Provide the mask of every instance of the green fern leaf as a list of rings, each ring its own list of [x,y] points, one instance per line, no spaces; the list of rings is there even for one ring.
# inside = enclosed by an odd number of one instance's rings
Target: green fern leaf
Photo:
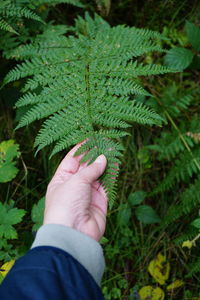
[[[179,203],[170,207],[165,218],[164,219],[161,225],[161,227],[163,226],[167,226],[177,220],[186,215],[187,215],[196,210],[196,209],[200,204],[200,192],[199,194],[200,186],[200,176],[198,176],[194,184],[191,184],[188,188],[183,191],[180,196]]]
[[[199,172],[199,168],[197,166],[198,163],[200,166],[200,149],[198,148],[197,148],[193,150],[192,154],[186,150],[179,156],[179,159],[175,160],[174,165],[161,183],[153,192],[153,194],[156,193],[162,192],[168,190],[178,182],[182,181],[186,181],[186,180]]]
[[[138,76],[162,74],[172,71],[165,67],[157,65],[145,65],[137,59],[150,51],[163,51],[158,45],[158,41],[163,37],[159,34],[151,31],[121,26],[111,27],[102,19],[97,14],[93,20],[87,13],[84,19],[80,17],[76,20],[75,34],[66,36],[60,31],[67,29],[55,30],[48,30],[48,34],[44,34],[46,40],[42,42],[41,35],[35,39],[33,44],[19,48],[15,55],[25,61],[9,72],[5,79],[4,84],[22,78],[29,77],[24,89],[27,93],[17,102],[16,107],[31,106],[21,119],[17,128],[27,125],[36,120],[47,118],[44,122],[35,141],[37,151],[50,144],[55,143],[52,155],[77,143],[87,139],[86,143],[80,149],[77,153],[83,152],[87,149],[85,160],[94,161],[97,156],[103,153],[108,159],[108,165],[106,173],[102,178],[102,182],[112,202],[116,193],[116,179],[119,169],[119,164],[123,149],[120,139],[127,134],[126,129],[134,123],[153,125],[161,125],[163,119],[153,110],[134,99],[134,95],[150,95],[139,83]]]

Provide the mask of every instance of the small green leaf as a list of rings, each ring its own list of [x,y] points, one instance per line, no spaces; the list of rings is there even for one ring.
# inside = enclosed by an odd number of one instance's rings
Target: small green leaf
[[[126,204],[122,204],[120,205],[118,214],[117,218],[119,226],[122,226],[127,225],[130,219],[131,215],[131,209],[127,203]]]
[[[20,222],[25,214],[26,213],[25,210],[16,208],[11,208],[7,205],[5,204],[4,206],[0,201],[0,238],[6,237],[4,238],[9,239],[13,239],[17,238],[17,233],[15,229],[12,225],[14,225]]]
[[[200,229],[200,218],[196,219],[190,224],[196,228]]]
[[[185,69],[191,64],[193,57],[193,53],[189,50],[184,48],[180,48],[176,47],[169,50],[164,59],[165,63],[167,66],[180,71]]]
[[[9,141],[4,141],[0,143],[0,182],[7,182],[13,179],[16,175],[18,171],[18,170],[15,166],[15,162],[12,161],[14,158],[19,156],[20,154],[19,149],[19,145],[17,144],[13,144],[16,142],[13,140],[7,140]]]
[[[151,206],[145,205],[141,205],[136,208],[135,213],[138,220],[145,224],[150,224],[159,223],[161,220],[155,211]]]
[[[9,141],[4,141],[0,143],[0,148],[1,160],[5,160],[7,162],[12,161],[14,158],[19,156],[19,146],[17,143],[16,145],[14,140],[7,140]]]
[[[2,166],[0,166],[0,182],[4,183],[7,182],[11,181],[16,176],[18,172],[18,170],[14,165],[14,163],[8,163],[7,165],[5,164]]]
[[[99,243],[102,245],[106,244],[110,241],[105,237],[104,236],[101,238]]]
[[[38,202],[38,203],[33,205],[32,211],[31,214],[32,220],[35,224],[33,226],[32,231],[37,231],[39,228],[43,223],[44,212],[45,202],[45,197],[42,197]]]
[[[132,193],[131,193],[128,198],[128,200],[129,204],[133,206],[141,204],[144,200],[146,196],[146,192],[142,191],[137,191]]]
[[[194,24],[187,21],[186,24],[186,31],[188,38],[189,41],[193,47],[196,51],[200,51],[200,28],[198,27]]]

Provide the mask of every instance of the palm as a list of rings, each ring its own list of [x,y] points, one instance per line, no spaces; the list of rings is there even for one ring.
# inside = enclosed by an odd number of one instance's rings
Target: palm
[[[100,238],[103,234],[105,230],[105,222],[107,210],[107,199],[104,191],[102,187],[97,180],[96,182],[91,185],[86,184],[85,186],[81,186],[81,188],[80,192],[83,196],[84,201],[82,207],[80,207],[80,212],[82,216],[82,219],[79,224],[81,231],[89,235],[98,240],[100,239]]]

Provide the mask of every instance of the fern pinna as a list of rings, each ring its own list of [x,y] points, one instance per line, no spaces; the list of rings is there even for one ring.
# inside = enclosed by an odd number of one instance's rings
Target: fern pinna
[[[123,149],[121,138],[128,134],[126,129],[134,122],[151,125],[160,125],[163,119],[150,108],[134,100],[134,95],[149,95],[138,82],[138,76],[162,74],[172,71],[163,66],[154,64],[146,65],[138,61],[138,58],[152,51],[163,51],[160,47],[158,41],[163,37],[158,33],[141,29],[125,27],[123,25],[112,27],[100,17],[96,15],[93,20],[87,13],[85,19],[80,17],[76,21],[75,28],[59,27],[53,26],[41,35],[37,36],[31,44],[22,46],[13,51],[13,57],[26,60],[9,72],[5,79],[5,83],[29,76],[23,89],[26,94],[19,99],[16,105],[18,108],[24,106],[28,107],[17,128],[27,125],[36,120],[46,118],[35,140],[35,147],[39,150],[52,143],[56,143],[51,155],[82,141],[87,140],[75,154],[87,152],[81,161],[94,161],[99,154],[105,154],[108,160],[107,170],[102,179],[103,184],[108,194],[110,201],[114,199],[116,192],[116,178],[118,171]],[[66,36],[67,31],[71,32]]]

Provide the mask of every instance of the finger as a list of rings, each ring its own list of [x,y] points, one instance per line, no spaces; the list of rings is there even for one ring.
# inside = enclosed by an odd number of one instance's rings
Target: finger
[[[78,149],[85,141],[83,141],[72,148],[64,158],[61,162],[56,171],[54,175],[53,179],[58,179],[61,175],[62,177],[66,175],[66,176],[70,174],[74,174],[77,172],[80,165],[80,161],[83,155],[84,154],[82,154],[78,156],[74,156],[74,154]]]
[[[78,177],[83,181],[91,184],[101,176],[105,170],[107,163],[106,157],[103,154],[97,157],[97,158],[91,165],[87,166],[79,171],[77,174]]]

